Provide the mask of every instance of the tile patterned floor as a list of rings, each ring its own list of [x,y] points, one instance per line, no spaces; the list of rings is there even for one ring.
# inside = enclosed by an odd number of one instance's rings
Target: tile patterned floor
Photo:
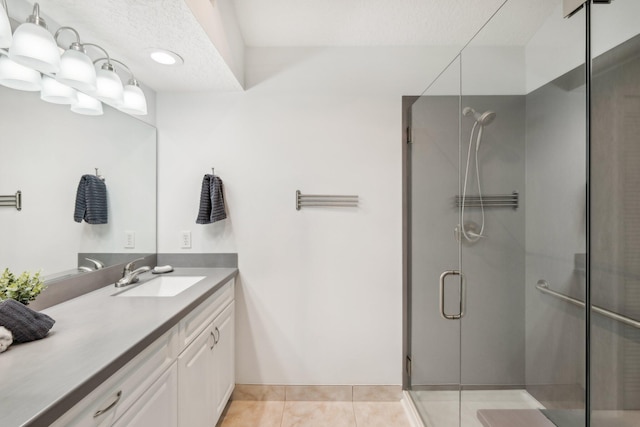
[[[410,427],[409,421],[400,402],[367,402],[355,401],[351,402],[337,401],[248,401],[234,400],[228,405],[225,413],[218,424],[218,427]]]

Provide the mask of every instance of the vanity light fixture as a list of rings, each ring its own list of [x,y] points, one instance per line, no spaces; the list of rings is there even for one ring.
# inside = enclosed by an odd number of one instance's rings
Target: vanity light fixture
[[[147,102],[144,93],[135,79],[130,79],[127,85],[124,86],[123,103],[118,109],[122,111],[134,115],[147,115]]]
[[[90,115],[95,116],[103,114],[103,110],[102,103],[98,100],[92,97],[81,92],[77,92],[77,101],[71,105],[71,111],[79,114],[86,115]]]
[[[94,66],[101,61],[105,61],[100,68],[96,70],[96,89],[91,95],[104,102],[111,104],[115,107],[117,107],[123,103],[123,85],[112,64],[109,54],[101,47],[95,44],[89,43],[83,46],[92,46],[102,51],[106,56],[93,61]]]
[[[149,50],[151,59],[160,64],[165,65],[181,65],[185,62],[182,57],[176,53],[165,49],[160,49],[158,48]]]
[[[116,106],[120,111],[135,115],[147,115],[147,105],[146,98],[130,68],[120,61],[111,58],[111,62],[117,63],[129,73],[131,77],[128,81],[127,85],[124,86],[123,95],[123,100],[121,104]],[[107,58],[101,58],[95,61],[97,62],[103,60],[107,60]]]
[[[42,79],[41,99],[44,101],[56,104],[73,104],[77,102],[77,91],[73,88],[66,85],[51,77],[44,75]]]
[[[0,0],[3,7],[0,10],[0,85],[15,89],[29,91],[41,91],[41,99],[48,102],[62,104],[71,104],[71,110],[76,113],[90,115],[103,115],[103,107],[101,101],[130,114],[147,115],[147,104],[145,95],[130,69],[120,61],[113,60],[105,49],[93,43],[82,43],[78,31],[71,27],[64,26],[59,28],[53,36],[48,30],[45,21],[40,15],[39,3],[34,3],[32,15],[11,34],[11,30],[6,0]],[[75,39],[66,50],[60,49],[58,44],[61,34],[66,31],[74,33]],[[117,63],[131,75],[128,84],[124,86],[112,63]],[[94,47],[105,55],[94,62],[87,53],[86,47]],[[103,61],[101,67],[96,69],[98,63]]]
[[[8,16],[8,10],[6,0],[2,0],[2,7],[0,11],[0,48],[9,48],[11,44],[12,40],[12,33],[10,23]]]
[[[60,56],[58,48],[52,35],[47,29],[45,20],[40,16],[39,9],[39,3],[34,3],[33,14],[28,17],[26,22],[20,25],[13,34],[13,39],[9,51],[9,56],[14,62],[34,69],[46,73],[57,73],[60,69]]]
[[[37,71],[31,68],[18,64],[5,55],[0,55],[0,84],[9,88],[26,91],[38,91],[42,88],[41,78],[41,74]]]
[[[73,32],[76,39],[61,56],[60,63],[60,72],[56,74],[56,79],[63,84],[73,87],[85,92],[92,92],[96,90],[96,71],[92,61],[87,54],[81,42],[79,33],[74,29],[70,27],[61,27],[56,32],[54,36],[55,41],[58,42],[59,37],[62,32],[67,31]]]

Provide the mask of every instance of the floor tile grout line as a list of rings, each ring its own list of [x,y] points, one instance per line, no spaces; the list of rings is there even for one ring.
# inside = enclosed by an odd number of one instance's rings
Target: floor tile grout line
[[[352,408],[354,421],[355,427],[358,427],[358,422],[355,409],[355,402],[352,400],[351,404]]]
[[[286,400],[285,400],[281,403],[283,403],[282,408],[281,419],[280,423],[280,427],[283,427],[284,421],[284,415],[286,403]]]

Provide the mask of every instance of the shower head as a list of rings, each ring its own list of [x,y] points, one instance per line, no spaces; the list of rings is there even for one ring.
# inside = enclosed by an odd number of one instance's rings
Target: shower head
[[[486,126],[493,122],[496,116],[496,112],[489,110],[483,113],[476,112],[473,108],[469,107],[465,107],[462,112],[464,116],[473,116],[477,123],[482,126]]]

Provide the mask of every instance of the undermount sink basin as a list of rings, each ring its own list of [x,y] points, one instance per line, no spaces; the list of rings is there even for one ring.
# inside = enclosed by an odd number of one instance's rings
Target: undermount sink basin
[[[207,276],[160,276],[123,292],[117,294],[114,296],[125,297],[172,297],[182,292],[205,278]]]

